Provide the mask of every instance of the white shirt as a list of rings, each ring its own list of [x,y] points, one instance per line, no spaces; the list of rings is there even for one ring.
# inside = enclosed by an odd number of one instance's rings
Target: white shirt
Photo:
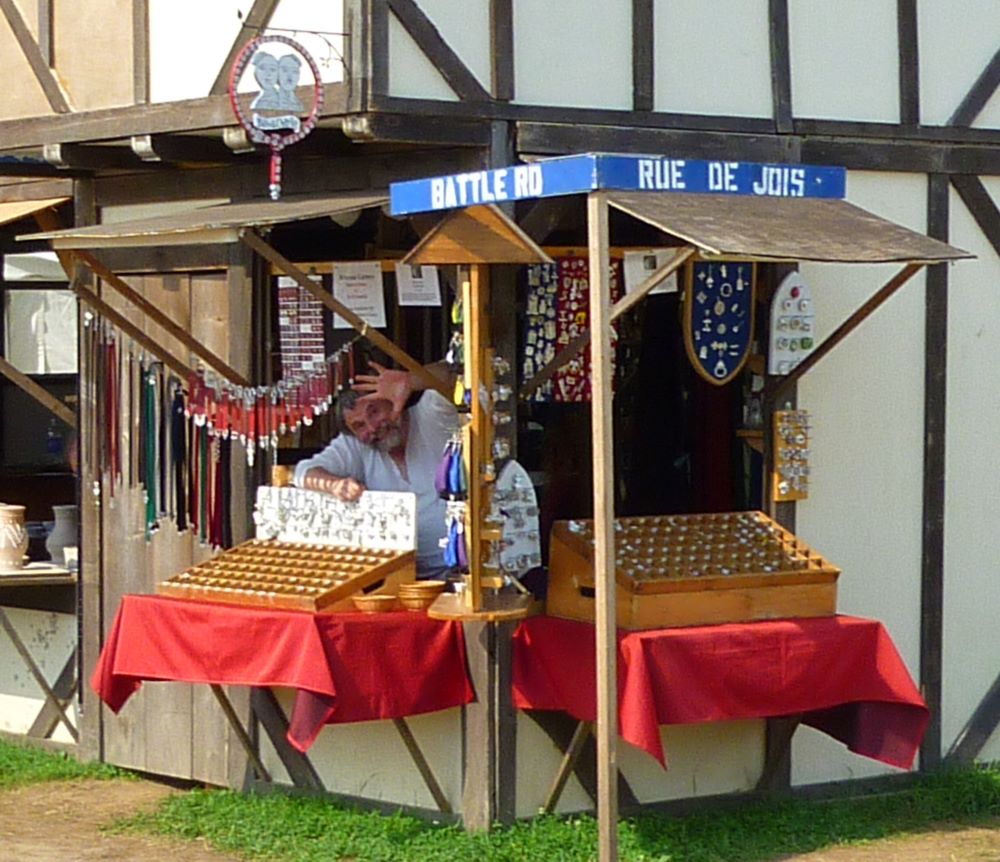
[[[294,482],[297,487],[304,487],[305,473],[314,468],[321,468],[334,476],[354,478],[373,491],[403,491],[415,493],[417,525],[417,566],[420,571],[439,569],[444,565],[439,541],[445,534],[446,503],[438,495],[433,483],[445,446],[457,427],[457,413],[451,402],[434,390],[426,390],[417,403],[407,410],[408,423],[405,456],[407,479],[403,476],[397,464],[390,455],[374,446],[364,444],[351,434],[341,433],[320,453],[296,464]]]

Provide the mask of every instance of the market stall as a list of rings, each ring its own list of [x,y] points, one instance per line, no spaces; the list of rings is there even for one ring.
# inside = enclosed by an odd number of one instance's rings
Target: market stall
[[[507,706],[565,711],[579,722],[597,721],[599,809],[604,830],[616,818],[615,729],[620,715],[625,738],[662,759],[659,724],[795,715],[865,753],[900,766],[911,763],[927,712],[879,623],[836,615],[835,569],[795,545],[799,557],[791,571],[717,572],[715,584],[701,573],[662,567],[663,582],[682,583],[697,607],[717,598],[734,579],[761,601],[736,604],[719,616],[682,618],[685,628],[669,629],[672,601],[659,599],[624,622],[638,631],[616,636],[624,552],[613,504],[615,470],[611,450],[611,326],[671,275],[684,272],[689,308],[705,304],[694,284],[698,274],[725,280],[729,262],[752,295],[752,265],[805,260],[901,262],[902,271],[792,370],[770,379],[765,395],[769,422],[784,392],[924,265],[966,255],[844,203],[844,173],[833,169],[590,155],[396,185],[390,201],[395,216],[451,210],[404,258],[408,264],[458,266],[463,344],[461,465],[466,481],[455,514],[466,552],[456,568],[460,590],[443,594],[423,618],[391,613],[362,617],[129,596],[122,601],[93,682],[108,705],[119,708],[141,680],[178,680],[219,685],[285,686],[297,691],[289,720],[272,709],[264,723],[272,746],[308,747],[322,721],[392,720],[465,704],[464,747],[453,734],[434,741],[462,759],[460,780],[444,791],[426,762],[416,764],[439,809],[460,810],[467,825],[487,826],[498,816],[498,797],[515,795],[518,779],[498,767],[517,721]],[[586,193],[589,218],[589,319],[582,331],[567,337],[519,388],[533,392],[591,341],[593,519],[569,569],[558,576],[550,548],[550,586],[571,584],[585,619],[570,623],[552,616],[530,618],[510,640],[516,620],[539,608],[497,561],[505,515],[496,485],[510,449],[498,444],[498,431],[511,423],[509,374],[518,357],[495,354],[491,341],[490,264],[544,264],[551,259],[497,205],[521,200]],[[383,197],[354,195],[333,199],[228,205],[148,222],[51,232],[43,236],[87,264],[85,249],[107,245],[240,241],[416,374],[423,368],[262,238],[258,230],[285,221],[382,203]],[[675,711],[672,662],[721,650],[752,658],[751,645],[805,658],[808,667],[791,662],[756,701],[740,701],[725,683],[699,695],[703,710]],[[610,306],[608,207],[659,231],[671,251],[632,292]],[[746,353],[722,345],[718,328],[710,343],[689,345],[715,384],[731,381],[746,360]],[[217,626],[255,627],[292,651],[266,650],[266,667],[231,638],[215,638]],[[257,433],[269,439],[285,414],[247,408]],[[146,619],[162,648],[145,657],[135,655],[135,633]],[[588,730],[578,725],[555,785],[564,784]],[[365,678],[330,645],[342,641],[364,658]],[[735,327],[725,306],[696,322]],[[769,603],[767,590],[783,576],[789,600]],[[294,757],[282,760],[291,775],[318,772]],[[631,573],[635,595],[665,595]],[[442,651],[426,650],[425,663],[399,658],[441,641]],[[393,681],[399,669],[408,670],[422,693]],[[649,673],[634,675],[629,656],[643,656]],[[776,480],[766,503],[773,516],[781,497]],[[774,666],[762,653],[742,673]],[[699,665],[698,679],[713,680],[719,667]],[[103,315],[100,300],[81,287],[81,297]],[[398,688],[398,698],[371,709],[371,702]],[[459,668],[462,649],[469,651],[471,679]],[[563,651],[568,638],[579,646],[570,663]],[[879,669],[870,678],[849,671],[861,665]],[[579,528],[562,537],[567,548],[578,538]],[[793,623],[768,621],[774,618],[812,618]],[[616,681],[620,661],[630,670]],[[857,651],[848,664],[845,643]],[[271,772],[258,760],[258,775]],[[829,689],[812,686],[821,677]]]

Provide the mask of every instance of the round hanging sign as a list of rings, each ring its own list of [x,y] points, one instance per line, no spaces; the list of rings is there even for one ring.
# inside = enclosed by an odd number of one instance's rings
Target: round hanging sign
[[[230,71],[228,93],[234,114],[252,142],[268,146],[271,152],[269,179],[270,198],[277,200],[281,192],[281,155],[284,148],[301,140],[314,129],[323,101],[323,91],[319,68],[307,51],[293,39],[278,35],[258,36],[246,44],[236,58]],[[298,89],[304,66],[313,77],[311,106],[302,102]],[[252,65],[257,91],[238,92],[238,88],[245,74]]]

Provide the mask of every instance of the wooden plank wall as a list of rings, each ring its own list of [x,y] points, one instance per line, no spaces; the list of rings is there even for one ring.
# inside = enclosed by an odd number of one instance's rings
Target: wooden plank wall
[[[109,714],[105,719],[104,748],[107,762],[154,773],[226,785],[231,774],[229,729],[208,687],[170,683],[144,685],[116,717]],[[164,519],[156,532],[146,540],[144,489],[119,483],[113,488],[107,475],[102,482],[103,567],[102,572],[104,618],[109,626],[123,594],[153,592],[161,580],[212,555],[212,549],[201,545],[190,529],[179,533],[174,522]],[[219,355],[228,358],[230,295],[225,274],[202,275],[177,274],[128,278],[130,285]],[[179,357],[189,359],[182,346],[156,325],[143,320],[115,295],[105,289],[104,298]],[[138,417],[128,417],[127,399],[123,398],[122,444],[127,452]]]

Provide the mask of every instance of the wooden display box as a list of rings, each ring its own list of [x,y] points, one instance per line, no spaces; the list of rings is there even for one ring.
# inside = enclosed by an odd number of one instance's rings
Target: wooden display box
[[[635,630],[781,618],[826,616],[836,614],[836,582],[840,570],[760,511],[700,515],[653,516],[615,519],[617,625],[622,628]],[[593,527],[592,521],[563,521],[553,524],[546,611],[551,616],[593,622],[595,614]]]
[[[415,552],[306,544],[255,539],[241,544],[160,583],[156,589],[159,594],[185,599],[262,607],[330,612],[355,611],[351,597],[359,592],[396,595],[400,583],[414,581],[416,576]]]

